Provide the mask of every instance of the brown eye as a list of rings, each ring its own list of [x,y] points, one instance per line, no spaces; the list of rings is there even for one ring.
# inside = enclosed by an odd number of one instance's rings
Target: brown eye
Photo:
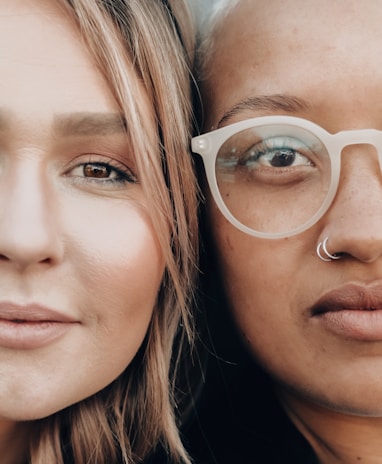
[[[88,162],[78,164],[74,167],[68,170],[67,175],[73,178],[82,179],[87,182],[96,182],[99,187],[101,184],[110,185],[114,184],[135,183],[139,183],[135,174],[126,166],[119,163],[118,167],[110,163],[102,162],[96,162],[86,161]]]
[[[106,165],[93,163],[91,163],[83,165],[84,176],[86,177],[97,178],[109,178],[112,171],[111,167]]]

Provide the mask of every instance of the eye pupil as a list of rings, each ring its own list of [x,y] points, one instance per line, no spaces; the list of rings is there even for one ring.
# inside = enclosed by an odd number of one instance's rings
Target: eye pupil
[[[85,177],[102,178],[106,178],[110,176],[110,169],[108,166],[97,164],[88,164],[84,166],[84,173]]]
[[[283,167],[291,165],[294,161],[296,157],[294,150],[288,149],[277,150],[271,161],[271,165],[274,167]]]

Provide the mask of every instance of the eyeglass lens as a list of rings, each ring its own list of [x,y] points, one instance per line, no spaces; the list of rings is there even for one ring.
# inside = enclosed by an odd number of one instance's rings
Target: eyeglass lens
[[[241,223],[255,231],[263,233],[286,233],[301,226],[311,219],[323,204],[330,187],[331,175],[331,162],[327,149],[317,136],[305,129],[287,124],[269,124],[243,130],[230,137],[220,148],[217,155],[215,169],[218,188],[223,202],[232,215]]]

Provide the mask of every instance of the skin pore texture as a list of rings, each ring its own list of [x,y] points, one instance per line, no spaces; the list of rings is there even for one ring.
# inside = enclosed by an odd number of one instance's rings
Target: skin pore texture
[[[342,333],[313,312],[314,306],[331,291],[332,299],[347,298],[355,308],[378,310],[369,317],[368,325],[379,322],[382,305],[382,188],[381,173],[376,150],[368,144],[347,146],[342,154],[340,185],[332,206],[319,222],[303,233],[289,238],[270,240],[255,238],[240,231],[224,219],[210,197],[207,204],[226,289],[236,321],[250,349],[256,358],[275,379],[280,398],[289,416],[312,445],[321,463],[380,463],[382,458],[382,336],[357,328]],[[382,57],[381,2],[371,0],[366,6],[354,0],[291,1],[241,0],[218,25],[203,73],[201,88],[205,111],[204,132],[256,116],[287,115],[305,118],[333,133],[343,130],[372,128],[382,130]],[[341,253],[341,260],[325,263],[316,256],[316,245],[328,235],[331,253]],[[261,105],[248,104],[251,98],[277,96]],[[300,104],[287,108],[282,104],[287,96]]]
[[[53,1],[16,1],[0,3],[0,177],[0,454],[2,463],[20,462],[20,445],[23,441],[23,430],[29,427],[26,421],[44,417],[83,399],[104,388],[127,367],[143,341],[155,304],[164,269],[164,260],[145,206],[145,200],[125,130],[119,116],[119,110],[102,76],[89,56],[76,28]],[[147,107],[147,118],[153,120],[146,97],[142,90],[141,105]]]

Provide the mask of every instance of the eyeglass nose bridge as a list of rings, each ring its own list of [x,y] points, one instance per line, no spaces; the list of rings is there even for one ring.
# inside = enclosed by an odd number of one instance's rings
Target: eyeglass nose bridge
[[[382,154],[382,131],[374,129],[361,129],[359,130],[351,130],[339,132],[335,134],[331,134],[331,137],[336,146],[337,151],[341,152],[347,147],[354,145],[366,145],[373,146],[377,151],[379,158],[381,158]],[[334,148],[330,146],[329,149]],[[331,141],[329,145],[331,145]]]
[[[380,167],[380,171],[382,172],[382,131],[374,129],[362,129],[358,130],[350,130],[339,132],[334,134],[330,134],[330,140],[328,140],[327,148],[330,153],[337,152],[340,156],[336,159],[332,159],[332,167],[338,170],[338,178],[340,174],[339,170],[340,170],[341,157],[344,150],[355,145],[364,145],[374,147],[377,155]],[[336,166],[333,166],[333,162]]]

